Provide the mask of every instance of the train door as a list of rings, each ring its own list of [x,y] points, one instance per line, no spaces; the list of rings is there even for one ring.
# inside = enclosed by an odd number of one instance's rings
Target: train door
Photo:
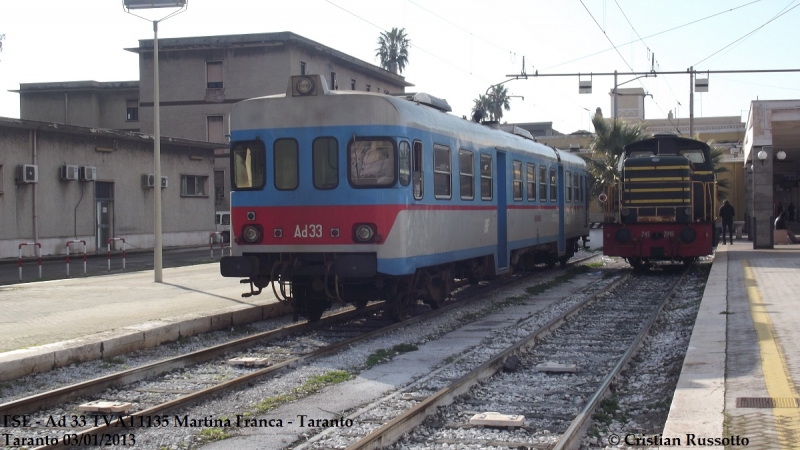
[[[560,164],[558,165],[557,192],[558,223],[558,240],[557,244],[559,257],[566,254],[565,234],[565,230],[564,226],[565,222],[565,174],[564,167]]]
[[[509,260],[507,246],[507,202],[506,193],[507,189],[506,156],[505,152],[497,151],[497,158],[496,170],[497,176],[497,268],[507,268]]]

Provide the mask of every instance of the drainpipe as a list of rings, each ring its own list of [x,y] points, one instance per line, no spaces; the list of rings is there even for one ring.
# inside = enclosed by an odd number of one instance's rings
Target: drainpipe
[[[68,115],[68,94],[66,91],[64,94],[64,125],[68,124],[68,119],[67,121]]]
[[[34,242],[38,242],[38,220],[37,197],[37,183],[33,183],[32,186],[33,191],[32,192],[33,198],[32,202],[33,214],[33,234]],[[32,142],[33,164],[38,167],[37,146],[37,139],[36,130],[32,130]]]

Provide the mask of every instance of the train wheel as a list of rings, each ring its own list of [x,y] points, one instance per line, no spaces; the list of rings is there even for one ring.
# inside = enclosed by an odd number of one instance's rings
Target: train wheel
[[[399,292],[397,295],[388,307],[387,311],[391,319],[396,322],[401,322],[407,317],[410,309],[412,296],[406,292]]]
[[[694,257],[684,257],[682,261],[684,267],[688,267],[693,264],[696,260],[698,258]]]
[[[566,267],[567,263],[570,258],[570,256],[566,255],[558,258],[558,261],[561,267]]]
[[[649,270],[650,266],[649,262],[641,258],[628,258],[628,262],[635,271],[645,271]]]
[[[468,280],[470,284],[477,284],[485,278],[487,269],[487,263],[486,258],[481,258],[480,260],[474,259],[470,262],[470,266],[468,274]]]

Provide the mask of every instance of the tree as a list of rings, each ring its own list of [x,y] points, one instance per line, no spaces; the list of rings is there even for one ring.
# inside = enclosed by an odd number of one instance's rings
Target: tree
[[[650,137],[641,123],[633,125],[617,120],[606,121],[603,117],[599,107],[592,120],[595,130],[595,135],[590,143],[591,155],[585,158],[590,171],[589,189],[594,197],[603,192],[606,186],[613,185],[619,181],[619,161],[624,152],[625,145]]]
[[[473,116],[480,110],[482,118],[486,118],[491,121],[500,121],[503,116],[503,110],[510,111],[510,99],[508,95],[508,91],[506,87],[501,85],[493,85],[487,95],[481,95],[475,100],[472,110]]]
[[[380,66],[396,74],[402,72],[408,64],[408,49],[410,41],[405,33],[405,29],[392,28],[390,32],[382,32],[378,40],[379,47],[376,51],[376,56],[380,58]]]

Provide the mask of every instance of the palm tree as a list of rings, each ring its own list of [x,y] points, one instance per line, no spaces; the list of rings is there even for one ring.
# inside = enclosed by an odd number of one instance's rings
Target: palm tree
[[[408,63],[408,48],[410,41],[405,33],[405,29],[392,28],[390,32],[381,32],[379,39],[378,38],[379,47],[376,51],[376,56],[380,58],[380,66],[396,74],[402,73]]]
[[[591,155],[585,158],[590,171],[589,189],[593,196],[597,196],[604,191],[605,187],[615,185],[619,179],[619,161],[624,152],[624,146],[633,142],[650,137],[641,123],[633,125],[617,120],[606,121],[603,117],[599,107],[592,120],[595,130],[595,135],[590,143]]]
[[[503,110],[510,111],[510,100],[507,88],[501,85],[495,85],[490,88],[490,92],[486,95],[480,95],[475,101],[472,109],[473,117],[478,110],[482,113],[481,118],[485,118],[491,121],[499,121],[503,116]]]

